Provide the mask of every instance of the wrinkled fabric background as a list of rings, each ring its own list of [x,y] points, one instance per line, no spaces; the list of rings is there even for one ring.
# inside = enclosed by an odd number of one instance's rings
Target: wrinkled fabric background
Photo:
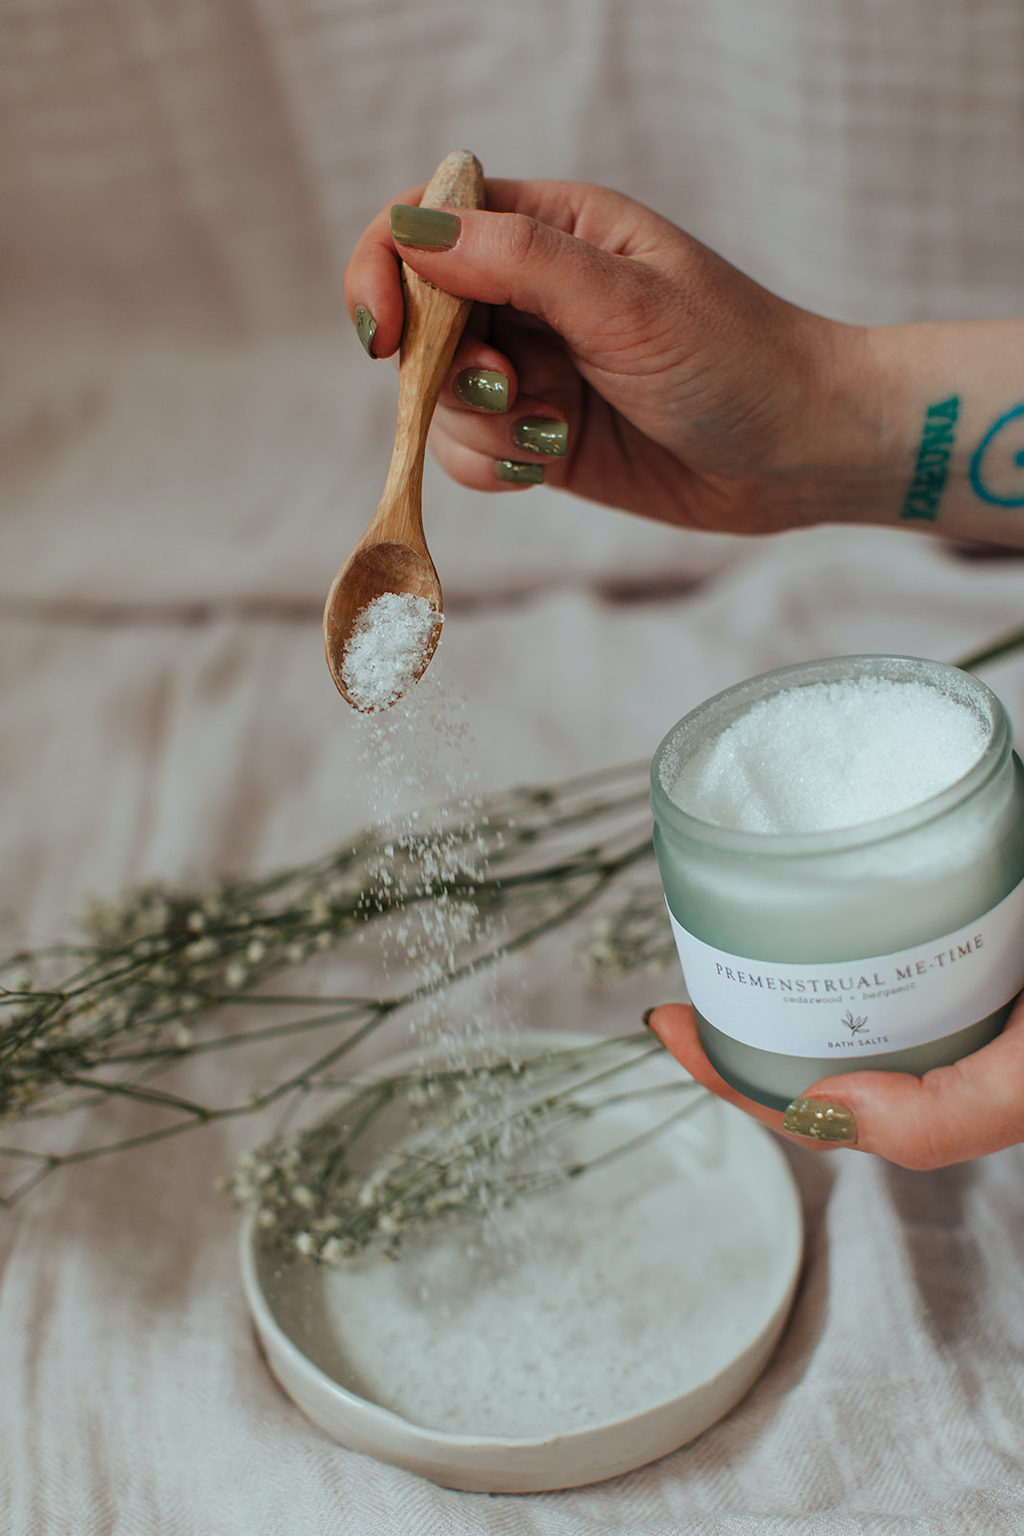
[[[362,355],[343,310],[340,279],[356,234],[382,203],[429,174],[451,147],[472,147],[491,174],[591,178],[648,201],[788,299],[855,322],[1019,313],[1024,262],[1024,14],[1014,0],[520,0],[506,7],[453,0],[15,0],[0,15],[0,650],[3,731],[0,899],[6,947],[66,936],[87,892],[108,896],[145,879],[202,884],[226,871],[262,871],[324,850],[368,817],[373,803],[353,730],[322,663],[318,620],[326,587],[379,497],[393,429],[395,375]],[[1024,1518],[1024,1150],[934,1174],[908,1174],[855,1154],[790,1154],[807,1213],[807,1266],[789,1330],[767,1373],[735,1412],[688,1447],[635,1474],[572,1492],[496,1498],[450,1492],[335,1446],[279,1393],[255,1349],[237,1279],[234,1221],[211,1182],[260,1131],[245,1121],[56,1175],[0,1222],[0,1525],[17,1536],[277,1535],[670,1536],[872,1536],[1018,1531]],[[707,695],[756,671],[817,655],[865,650],[952,657],[1021,619],[1024,583],[1017,560],[971,559],[901,531],[824,529],[753,543],[668,531],[541,491],[490,499],[460,491],[430,472],[426,522],[448,610],[441,661],[447,687],[465,699],[480,787],[544,780],[650,753],[670,723]],[[679,985],[664,977],[596,988],[555,942],[531,959],[521,983],[526,1022],[615,1032]],[[1020,722],[1024,715],[1024,663],[1008,660],[985,673]],[[242,1065],[203,1067],[204,1094],[237,1094]],[[105,1128],[127,1134],[131,1113],[105,1109]]]

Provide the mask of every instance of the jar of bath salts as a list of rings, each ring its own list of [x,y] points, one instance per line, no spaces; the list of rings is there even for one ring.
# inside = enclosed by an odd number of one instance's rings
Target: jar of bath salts
[[[983,683],[951,666],[913,658],[856,655],[782,668],[728,689],[694,710],[671,730],[654,755],[651,778],[656,853],[689,994],[707,1055],[722,1077],[748,1097],[780,1110],[819,1079],[839,1071],[885,1069],[919,1074],[978,1050],[998,1033],[1024,980],[1024,772],[1012,747],[1010,725],[1001,703]]]

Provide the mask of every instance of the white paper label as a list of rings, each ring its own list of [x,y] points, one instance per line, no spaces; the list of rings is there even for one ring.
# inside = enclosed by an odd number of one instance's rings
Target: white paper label
[[[1014,997],[1024,986],[1024,880],[999,905],[956,932],[905,951],[863,959],[823,963],[795,964],[746,958],[714,948],[687,932],[669,912],[690,999],[702,1016],[717,1029],[739,1042],[785,1055],[848,1059],[904,1049],[942,1038],[983,1019]]]

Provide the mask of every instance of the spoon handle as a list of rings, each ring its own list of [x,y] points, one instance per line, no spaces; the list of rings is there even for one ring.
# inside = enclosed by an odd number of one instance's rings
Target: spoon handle
[[[402,274],[405,304],[405,323],[400,352],[400,378],[395,445],[382,502],[395,512],[401,507],[407,525],[406,540],[423,545],[421,497],[423,466],[428,431],[440,391],[473,303],[432,286],[403,263]],[[484,179],[481,164],[469,151],[455,151],[446,157],[426,187],[420,206],[453,209],[475,209],[484,207]]]

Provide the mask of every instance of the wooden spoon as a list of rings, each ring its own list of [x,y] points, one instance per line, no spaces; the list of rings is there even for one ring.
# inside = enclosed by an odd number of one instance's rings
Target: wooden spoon
[[[400,351],[400,380],[394,451],[381,500],[367,528],[333,581],[325,606],[323,626],[326,660],[338,690],[354,708],[366,710],[367,705],[352,698],[343,678],[344,657],[357,617],[370,602],[388,592],[428,599],[438,618],[426,646],[416,680],[423,674],[437,645],[443,608],[440,583],[426,544],[422,523],[422,481],[427,435],[436,402],[473,301],[460,299],[432,286],[402,263],[405,321]],[[438,208],[481,208],[484,202],[483,171],[477,159],[467,151],[455,151],[444,160],[425,190],[420,206]]]

